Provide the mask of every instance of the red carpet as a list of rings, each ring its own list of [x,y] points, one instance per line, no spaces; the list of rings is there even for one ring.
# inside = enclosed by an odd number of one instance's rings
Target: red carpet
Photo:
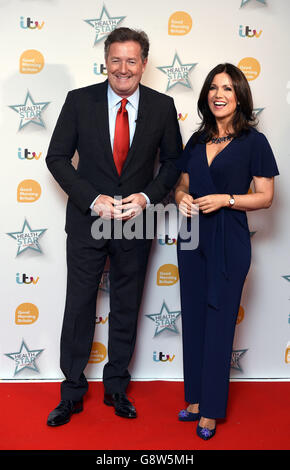
[[[70,423],[57,428],[51,428],[46,425],[47,413],[59,403],[59,383],[2,383],[0,387],[1,417],[1,431],[0,450],[125,450],[129,449],[172,450],[283,450],[290,449],[290,382],[271,382],[259,383],[231,382],[227,419],[218,425],[216,436],[206,443],[195,435],[196,423],[182,423],[177,420],[177,412],[184,407],[183,386],[182,382],[172,382],[154,381],[152,382],[132,382],[127,394],[134,399],[138,414],[138,419],[128,420],[115,416],[113,408],[105,406],[102,401],[103,393],[103,383],[91,382],[85,399],[83,412],[73,416]]]

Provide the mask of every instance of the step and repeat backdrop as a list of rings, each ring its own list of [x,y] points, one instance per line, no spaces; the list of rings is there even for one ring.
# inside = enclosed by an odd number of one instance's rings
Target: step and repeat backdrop
[[[117,26],[127,26],[146,31],[150,40],[149,64],[143,76],[142,83],[174,98],[184,145],[199,124],[196,108],[200,90],[207,73],[220,62],[232,62],[245,73],[253,92],[255,112],[259,120],[259,128],[268,137],[276,157],[281,175],[275,179],[275,198],[271,209],[248,213],[252,245],[252,265],[246,281],[239,312],[232,356],[231,379],[288,379],[290,374],[290,222],[289,217],[290,195],[289,186],[290,158],[289,143],[290,113],[290,92],[289,31],[290,3],[285,0],[151,0],[145,2],[104,0],[0,0],[1,48],[0,89],[1,161],[1,214],[0,247],[1,253],[0,378],[7,381],[46,380],[62,380],[59,364],[59,344],[65,297],[66,281],[65,236],[64,227],[67,198],[47,170],[45,160],[48,145],[58,116],[68,91],[105,80],[107,75],[103,51],[105,38]],[[176,254],[176,232],[163,230],[154,241],[139,319],[137,344],[131,367],[133,379],[183,379],[181,319],[178,270]],[[101,283],[97,302],[95,335],[90,360],[85,372],[89,379],[101,380],[103,367],[107,360],[107,341],[110,281],[107,264]]]

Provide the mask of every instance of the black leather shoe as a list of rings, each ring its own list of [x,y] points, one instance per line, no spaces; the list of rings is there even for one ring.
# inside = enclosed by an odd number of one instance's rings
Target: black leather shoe
[[[137,416],[136,409],[128,399],[125,393],[119,393],[111,394],[105,393],[104,398],[104,403],[109,406],[114,406],[115,410],[115,414],[121,417],[130,418],[136,418]]]
[[[52,426],[59,426],[67,423],[70,421],[71,415],[83,411],[83,400],[79,401],[65,400],[61,400],[57,407],[48,415],[47,425]]]

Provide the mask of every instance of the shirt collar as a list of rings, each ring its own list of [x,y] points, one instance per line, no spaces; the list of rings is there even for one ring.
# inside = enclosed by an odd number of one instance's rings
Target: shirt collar
[[[109,83],[108,84],[108,89],[107,93],[109,106],[110,108],[114,108],[121,100],[122,98],[114,92]],[[127,98],[128,102],[137,110],[138,108],[140,92],[139,85],[138,87],[134,93]]]

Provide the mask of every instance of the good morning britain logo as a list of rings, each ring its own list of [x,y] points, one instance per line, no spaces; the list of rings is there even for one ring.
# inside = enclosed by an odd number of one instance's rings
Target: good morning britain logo
[[[97,364],[102,362],[106,359],[107,355],[107,349],[105,345],[103,343],[97,342],[94,341],[92,345],[90,356],[88,363],[91,364]]]
[[[20,73],[25,74],[36,74],[40,72],[43,68],[45,62],[42,53],[34,49],[30,49],[23,52],[20,57],[19,64],[19,69]]]
[[[157,285],[160,286],[171,286],[175,284],[179,281],[179,273],[178,268],[176,265],[170,264],[165,264],[161,266],[160,267],[157,272]]]
[[[238,64],[238,68],[243,72],[246,77],[248,81],[252,81],[256,79],[257,79],[260,74],[261,70],[261,67],[259,62],[256,58],[250,57],[246,57],[242,59],[241,59],[239,63]]]
[[[192,27],[192,20],[191,16],[187,13],[183,11],[177,11],[172,14],[169,19],[168,24],[168,34],[171,35],[182,36],[187,34],[191,31]]]
[[[27,179],[28,180],[24,180],[20,183],[19,184],[17,188],[17,201],[23,203],[29,203],[37,201],[40,197],[41,193],[41,188],[40,184],[36,181],[35,180]]]
[[[289,341],[286,346],[285,351],[285,362],[286,364],[290,364],[290,341]]]
[[[23,303],[18,306],[15,312],[15,321],[16,325],[29,325],[34,323],[38,320],[39,316],[39,311],[37,306],[31,303],[25,302],[27,303]]]

